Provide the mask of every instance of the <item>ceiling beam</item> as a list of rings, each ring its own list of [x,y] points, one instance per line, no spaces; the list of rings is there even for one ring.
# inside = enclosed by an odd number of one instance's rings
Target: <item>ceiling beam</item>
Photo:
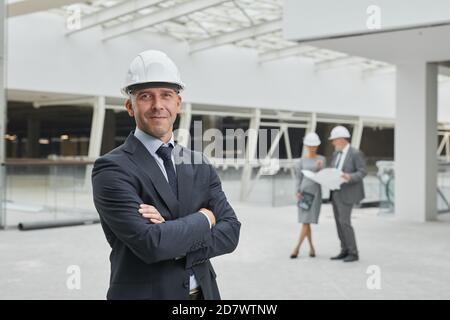
[[[164,0],[134,0],[130,1],[125,1],[120,3],[116,5],[99,11],[89,15],[83,16],[81,22],[81,28],[73,30],[67,33],[68,35],[84,30],[97,26],[118,18],[141,10],[158,4],[164,2]]]
[[[336,58],[319,61],[315,63],[315,69],[318,70],[330,69],[333,68],[346,66],[363,62],[365,58],[353,56],[345,55],[346,56],[341,56]]]
[[[449,77],[450,77],[450,64],[441,64],[440,66],[439,64],[438,71],[441,76],[442,75]]]
[[[82,97],[84,98],[69,99],[55,100],[41,101],[37,101],[33,102],[33,107],[36,108],[55,106],[69,105],[70,106],[93,106],[96,98],[94,97]]]
[[[278,60],[294,56],[298,56],[303,54],[305,53],[312,52],[318,50],[317,48],[309,46],[295,45],[293,46],[277,50],[273,50],[263,53],[262,52],[259,56],[259,63],[263,63],[271,61]]]
[[[190,49],[190,53],[192,53],[208,49],[215,47],[233,43],[243,40],[279,31],[282,29],[282,20],[276,20],[256,25],[242,29],[236,31],[223,34],[213,37],[207,38],[203,40],[194,41],[189,44]]]
[[[231,0],[193,0],[170,7],[162,9],[144,16],[136,18],[132,20],[104,30],[104,35],[103,40],[107,40],[144,29],[155,25],[187,15],[197,11],[201,11],[221,4]]]
[[[386,66],[374,68],[367,68],[362,70],[362,75],[363,77],[367,77],[377,75],[381,75],[392,74],[396,72],[396,66],[394,65],[386,65]]]
[[[24,15],[33,13],[41,11],[46,11],[52,9],[70,5],[77,3],[87,2],[87,0],[24,0],[10,3],[7,6],[7,14],[9,18]]]

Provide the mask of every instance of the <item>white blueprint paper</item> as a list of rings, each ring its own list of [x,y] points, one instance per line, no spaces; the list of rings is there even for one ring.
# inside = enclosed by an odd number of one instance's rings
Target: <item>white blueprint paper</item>
[[[304,176],[314,181],[331,190],[339,190],[341,185],[345,181],[342,177],[343,172],[335,168],[326,168],[316,173],[308,170],[301,170]]]

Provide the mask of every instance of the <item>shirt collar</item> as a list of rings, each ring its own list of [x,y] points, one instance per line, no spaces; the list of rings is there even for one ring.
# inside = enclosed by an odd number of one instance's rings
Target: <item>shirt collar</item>
[[[350,143],[349,142],[343,150],[342,149],[343,154],[346,154],[348,151],[350,147]]]
[[[336,152],[339,154],[343,155],[347,154],[348,151],[350,147],[350,143],[346,145],[347,146],[342,149],[342,150]]]
[[[168,143],[166,144],[164,143],[159,139],[145,132],[137,127],[136,128],[134,134],[137,139],[140,140],[152,155],[156,155],[156,151],[163,145],[167,146],[170,145],[175,146],[173,133]]]

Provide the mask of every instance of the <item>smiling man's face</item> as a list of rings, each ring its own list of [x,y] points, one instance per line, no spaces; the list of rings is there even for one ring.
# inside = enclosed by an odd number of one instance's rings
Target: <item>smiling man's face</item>
[[[135,118],[137,127],[143,131],[161,140],[166,143],[170,140],[173,130],[173,125],[176,119],[177,114],[181,112],[181,105],[182,99],[175,90],[168,88],[148,88],[135,91],[130,96],[125,105],[130,116]]]

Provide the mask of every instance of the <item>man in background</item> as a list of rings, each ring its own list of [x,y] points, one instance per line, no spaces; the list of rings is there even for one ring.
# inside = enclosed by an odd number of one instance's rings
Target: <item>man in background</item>
[[[341,244],[341,251],[337,256],[330,258],[333,260],[342,260],[345,262],[353,262],[359,260],[359,255],[356,242],[355,233],[351,223],[351,215],[353,206],[361,201],[365,196],[363,180],[367,173],[365,159],[363,153],[350,145],[349,140],[351,136],[348,130],[342,126],[338,126],[332,129],[329,139],[335,148],[331,162],[331,166],[338,169],[343,172],[342,177],[344,181],[340,189],[331,192],[331,200],[336,223],[338,236]]]

